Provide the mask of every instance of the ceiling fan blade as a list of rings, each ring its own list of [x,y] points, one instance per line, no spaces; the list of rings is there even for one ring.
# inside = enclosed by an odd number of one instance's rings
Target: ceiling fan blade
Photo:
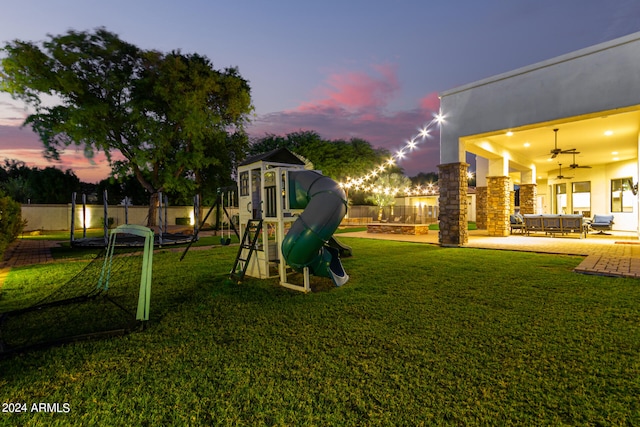
[[[581,153],[573,151],[575,152],[572,152],[573,156],[573,162],[570,166],[571,169],[582,168],[591,168],[591,166],[582,166],[577,164],[576,161],[575,155]]]
[[[563,179],[570,179],[574,177],[570,177],[564,176],[562,174],[562,164],[559,163],[559,173],[557,177],[556,175],[556,179],[562,180]]]

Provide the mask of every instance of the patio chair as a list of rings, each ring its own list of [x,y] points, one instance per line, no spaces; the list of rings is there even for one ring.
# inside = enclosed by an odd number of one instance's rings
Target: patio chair
[[[606,235],[611,234],[604,231],[611,231],[614,223],[614,219],[613,215],[594,215],[594,217],[588,224],[590,229],[594,231],[598,231],[597,235],[598,234],[602,234]]]
[[[526,233],[525,232],[525,225],[523,219],[523,217],[519,214],[512,214],[514,215],[510,215],[510,222],[511,234],[517,233],[518,232],[522,234]]]

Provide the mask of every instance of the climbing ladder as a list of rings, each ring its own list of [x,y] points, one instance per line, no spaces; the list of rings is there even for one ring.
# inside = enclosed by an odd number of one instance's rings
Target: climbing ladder
[[[263,221],[260,219],[250,219],[247,223],[241,242],[234,265],[230,273],[230,279],[240,282],[242,281],[248,268],[249,262],[250,259],[257,247],[257,242],[262,229]]]

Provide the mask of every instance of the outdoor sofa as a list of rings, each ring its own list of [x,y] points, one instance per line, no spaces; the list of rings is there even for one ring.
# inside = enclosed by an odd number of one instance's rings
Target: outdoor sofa
[[[587,236],[588,227],[588,223],[582,215],[576,214],[567,215],[557,214],[544,214],[540,215],[532,214],[523,214],[524,231],[527,235],[538,232],[553,236],[557,234],[563,235],[572,234],[578,234],[580,238]]]

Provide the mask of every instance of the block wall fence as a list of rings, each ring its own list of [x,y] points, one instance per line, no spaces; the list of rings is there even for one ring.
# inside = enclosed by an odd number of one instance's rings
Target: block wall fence
[[[24,231],[46,230],[50,231],[63,230],[70,230],[71,224],[72,208],[71,204],[24,204],[21,209],[22,219],[28,221]],[[104,205],[86,205],[87,228],[103,228]],[[194,206],[168,206],[166,224],[175,226],[178,218],[193,218]],[[147,225],[148,206],[127,206],[128,224]],[[108,218],[112,218],[114,227],[125,223],[125,207],[121,205],[108,205]],[[83,207],[80,203],[75,210],[75,228],[80,230],[83,226]],[[210,224],[215,224],[215,209],[206,222]],[[237,214],[237,208],[227,208],[230,215]],[[210,207],[202,207],[202,216],[206,215]]]

